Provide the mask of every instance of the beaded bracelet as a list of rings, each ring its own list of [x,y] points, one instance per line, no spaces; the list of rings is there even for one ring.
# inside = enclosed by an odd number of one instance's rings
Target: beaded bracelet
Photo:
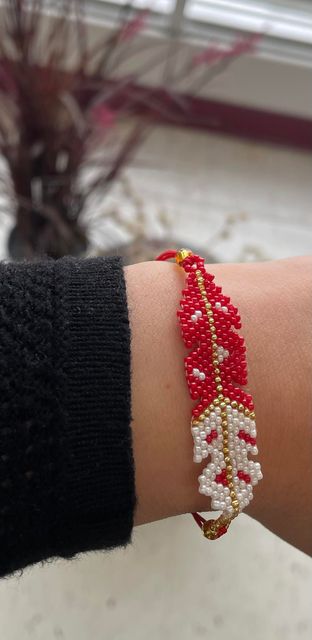
[[[175,259],[177,263],[186,272],[186,283],[177,313],[185,346],[192,350],[184,359],[186,378],[191,398],[198,401],[192,411],[191,428],[194,444],[194,462],[199,463],[210,456],[210,460],[199,476],[199,492],[211,498],[211,508],[222,512],[216,520],[207,520],[197,513],[192,514],[207,539],[216,539],[226,533],[231,522],[253,499],[253,488],[263,477],[259,463],[248,459],[248,454],[257,455],[255,412],[252,396],[241,388],[247,384],[246,348],[243,337],[236,332],[241,326],[238,310],[222,292],[222,288],[213,284],[214,276],[206,271],[203,258],[186,249],[167,251],[158,256],[157,260]]]

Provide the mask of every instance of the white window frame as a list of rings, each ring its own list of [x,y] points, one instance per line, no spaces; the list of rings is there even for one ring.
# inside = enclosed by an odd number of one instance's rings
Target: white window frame
[[[147,33],[150,38],[178,38],[184,42],[186,47],[198,50],[210,42],[226,47],[243,33],[265,31],[264,36],[254,53],[234,62],[224,74],[202,89],[201,96],[235,104],[312,119],[312,0],[273,0],[273,5],[277,9],[271,13],[270,21],[263,11],[264,0],[209,0],[208,8],[211,13],[209,22],[187,18],[187,0],[176,0],[175,9],[170,15],[151,11],[148,22],[148,29]],[[114,3],[104,0],[88,0],[89,20],[108,25],[116,24],[120,10]],[[142,0],[133,0],[136,5],[142,7],[152,7],[153,3]]]
[[[173,4],[173,11],[160,12],[151,10],[150,25],[156,29],[158,33],[164,32],[195,41],[203,42],[212,37],[225,44],[238,33],[264,33],[263,41],[259,49],[258,55],[281,61],[285,60],[306,66],[312,66],[312,5],[311,0],[271,0],[255,0],[251,1],[245,0],[174,0],[170,3],[158,0],[159,4]],[[123,0],[91,0],[88,4],[90,15],[94,14],[105,19],[116,20],[124,3]],[[146,0],[131,0],[134,8],[153,8],[153,3]]]

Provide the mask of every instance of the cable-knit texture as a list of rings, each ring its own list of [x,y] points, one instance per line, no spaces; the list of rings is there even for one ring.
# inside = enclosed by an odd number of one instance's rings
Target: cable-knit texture
[[[35,562],[56,556],[69,557],[86,550],[111,548],[129,543],[131,536],[135,504],[134,469],[131,436],[130,351],[130,333],[125,284],[121,260],[117,258],[79,260],[71,257],[60,260],[18,264],[0,263],[0,575],[5,575]]]

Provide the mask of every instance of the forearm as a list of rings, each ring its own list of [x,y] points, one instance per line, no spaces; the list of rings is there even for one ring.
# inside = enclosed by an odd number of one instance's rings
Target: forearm
[[[216,281],[239,308],[243,324],[241,332],[246,340],[250,392],[254,395],[258,432],[258,440],[264,479],[255,490],[255,497],[247,512],[277,534],[308,553],[312,553],[312,401],[311,395],[312,365],[312,265],[310,257],[292,260],[253,264],[208,265],[207,269],[215,274]],[[192,461],[192,440],[189,426],[192,403],[189,397],[184,376],[183,358],[185,353],[177,322],[176,313],[184,281],[184,272],[176,265],[153,262],[132,266],[125,269],[132,336],[132,396],[133,434],[138,504],[136,515],[137,524],[185,512],[209,510],[209,500],[199,494],[197,478],[202,469]]]

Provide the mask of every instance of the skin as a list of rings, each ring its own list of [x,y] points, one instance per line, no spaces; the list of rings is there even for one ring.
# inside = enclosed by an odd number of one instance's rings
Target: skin
[[[242,319],[242,328],[239,333],[244,336],[247,349],[248,389],[254,398],[257,424],[259,455],[264,477],[254,491],[254,500],[245,512],[282,538],[312,556],[312,262],[312,257],[306,257],[251,264],[209,264],[206,269],[215,275],[215,280],[238,308]],[[209,498],[198,494],[198,477],[206,463],[194,464],[192,457],[192,439],[190,431],[190,416],[193,403],[189,396],[184,375],[183,357],[187,354],[180,335],[176,314],[185,278],[183,270],[173,263],[149,262],[125,268],[132,336],[132,389],[133,441],[138,502],[135,517],[136,525],[184,513],[209,510]]]

